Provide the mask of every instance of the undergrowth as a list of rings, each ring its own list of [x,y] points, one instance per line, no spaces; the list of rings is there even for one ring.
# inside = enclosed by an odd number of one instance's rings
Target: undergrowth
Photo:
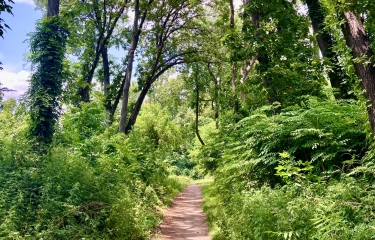
[[[364,131],[367,125],[366,117],[360,107],[355,103],[344,101],[335,102],[310,97],[306,102],[283,110],[281,114],[274,114],[272,107],[262,107],[251,112],[249,116],[240,120],[229,117],[222,117],[221,127],[219,131],[212,131],[214,138],[204,146],[194,146],[193,153],[200,169],[213,175],[215,180],[211,185],[202,187],[205,200],[203,207],[208,216],[208,222],[214,239],[320,239],[375,239],[375,204],[375,190],[373,184],[374,177],[373,148]]]
[[[161,222],[162,215],[158,207],[168,205],[174,196],[188,184],[186,178],[170,176],[168,164],[158,157],[157,150],[147,137],[139,137],[136,132],[128,137],[122,134],[113,134],[116,127],[110,128],[105,127],[105,114],[100,103],[94,101],[83,105],[80,110],[73,107],[68,109],[56,131],[52,145],[43,157],[32,148],[27,139],[28,123],[29,116],[24,113],[22,105],[16,106],[15,101],[9,100],[4,103],[4,109],[0,114],[0,220],[0,239],[148,239],[153,228]]]
[[[372,184],[343,175],[340,181],[335,180],[323,184],[313,183],[301,186],[293,185],[280,186],[273,188],[268,186],[230,194],[222,194],[220,187],[214,184],[203,188],[204,198],[204,210],[208,216],[208,223],[215,240],[226,239],[307,239],[330,239],[334,240],[338,239],[347,240],[374,239],[375,207],[373,203],[375,199],[375,190]]]

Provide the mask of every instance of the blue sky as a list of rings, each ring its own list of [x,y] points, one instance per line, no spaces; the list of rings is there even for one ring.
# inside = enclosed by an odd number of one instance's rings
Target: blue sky
[[[43,14],[40,10],[35,10],[35,6],[32,0],[14,0],[15,4],[12,4],[13,8],[12,11],[14,16],[7,13],[2,13],[0,17],[4,19],[5,23],[9,25],[11,29],[4,33],[4,39],[0,39],[0,60],[3,64],[3,71],[0,71],[0,82],[6,87],[17,90],[17,92],[6,94],[5,98],[13,97],[17,98],[27,90],[28,84],[27,80],[30,74],[30,66],[24,59],[25,55],[29,52],[28,44],[27,40],[28,38],[27,34],[34,31],[37,20],[41,18]]]
[[[28,87],[28,80],[31,74],[30,69],[30,65],[24,60],[25,56],[29,51],[28,37],[27,34],[35,30],[35,24],[44,14],[39,10],[35,10],[34,0],[13,0],[14,2],[12,11],[14,16],[10,14],[6,13],[1,14],[1,18],[5,19],[5,23],[9,25],[11,29],[4,33],[4,39],[0,39],[0,60],[3,64],[2,66],[4,70],[0,71],[0,82],[4,85],[1,87],[7,87],[15,90],[17,92],[5,93],[5,99],[12,97],[17,98],[26,92]],[[111,49],[110,53],[119,59],[125,56],[125,52]],[[240,0],[235,0],[234,2],[237,8],[240,4]]]

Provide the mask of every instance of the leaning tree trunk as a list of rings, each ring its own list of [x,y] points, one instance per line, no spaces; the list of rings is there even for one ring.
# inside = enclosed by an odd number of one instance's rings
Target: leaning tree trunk
[[[125,77],[124,83],[123,96],[121,114],[119,126],[119,132],[126,133],[126,128],[128,109],[129,90],[130,88],[131,78],[133,66],[134,57],[138,42],[139,38],[138,20],[140,15],[139,4],[139,0],[135,0],[135,11],[133,29],[133,33],[132,40],[128,55],[128,62]]]
[[[348,91],[350,86],[346,85],[342,85],[346,76],[343,70],[339,64],[338,56],[333,50],[334,43],[333,36],[328,32],[324,29],[325,25],[324,22],[326,17],[323,10],[321,3],[317,0],[306,0],[306,2],[314,33],[316,36],[317,42],[322,54],[322,56],[329,61],[324,63],[330,65],[331,70],[328,71],[328,75],[332,87],[336,88],[340,91],[334,94],[336,99],[350,98]]]
[[[147,81],[147,82],[143,87],[141,92],[136,102],[133,110],[125,129],[124,133],[128,135],[136,122],[137,118],[144,100],[150,88],[152,83],[151,81]]]
[[[361,80],[360,84],[364,91],[363,96],[368,100],[369,104],[367,109],[371,128],[373,134],[375,134],[375,72],[373,56],[373,52],[370,46],[369,37],[365,30],[362,22],[354,13],[349,11],[342,14],[342,18],[346,21],[342,25],[342,31],[346,41],[347,46],[352,50],[352,54],[355,59],[360,61],[353,61],[354,68],[357,75]]]

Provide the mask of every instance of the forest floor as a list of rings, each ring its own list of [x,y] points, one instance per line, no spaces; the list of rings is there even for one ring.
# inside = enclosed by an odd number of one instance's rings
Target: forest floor
[[[178,194],[174,199],[169,209],[165,213],[163,223],[159,226],[158,233],[154,240],[160,239],[161,240],[180,240],[184,239],[189,240],[211,240],[211,238],[208,234],[208,228],[206,222],[206,217],[201,207],[203,200],[202,194],[200,186],[193,184],[189,184],[187,188]]]

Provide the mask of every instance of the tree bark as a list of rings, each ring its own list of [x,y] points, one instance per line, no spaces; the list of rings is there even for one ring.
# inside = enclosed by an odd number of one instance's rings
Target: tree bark
[[[47,13],[47,17],[51,17],[55,16],[59,14],[59,10],[60,0],[48,0],[48,6]]]
[[[96,52],[98,53],[95,53],[94,60],[90,68],[86,77],[86,81],[85,83],[86,85],[78,90],[78,93],[80,97],[80,101],[87,102],[91,101],[90,100],[90,85],[91,85],[94,74],[99,62],[100,56],[100,52]]]
[[[118,132],[126,133],[126,125],[128,110],[129,89],[130,89],[131,78],[133,66],[134,57],[138,42],[139,38],[138,21],[140,15],[139,4],[139,0],[135,0],[135,12],[134,16],[133,33],[131,45],[128,54],[128,62],[125,77],[124,83],[123,96],[121,114],[119,128]]]
[[[111,121],[110,126],[113,122],[114,115],[116,111],[116,110],[122,95],[125,81],[124,82],[124,78],[121,82],[121,84],[116,96],[113,104],[112,104],[109,118]]]
[[[204,141],[203,140],[200,135],[199,130],[199,89],[198,80],[196,79],[196,98],[195,115],[195,132],[198,139],[201,144],[201,145],[205,145]]]
[[[110,83],[110,76],[109,65],[108,54],[108,50],[107,46],[104,46],[102,52],[103,68],[104,82],[103,80],[104,90],[104,94],[107,95],[108,93],[108,87]]]
[[[135,104],[134,108],[130,117],[127,125],[126,125],[124,133],[128,135],[136,122],[137,117],[139,113],[144,100],[151,86],[151,83],[146,83],[148,84],[145,84]]]
[[[216,129],[219,129],[219,99],[218,101],[219,95],[218,97],[219,93],[220,79],[216,79],[215,82],[215,112],[214,119],[215,117],[215,125]]]
[[[148,75],[153,77],[149,77],[143,87],[134,107],[134,108],[126,126],[125,130],[125,134],[128,135],[136,122],[137,117],[139,113],[144,100],[152,84],[164,73],[168,70],[176,65],[184,63],[185,62],[181,60],[170,64],[166,66],[156,73],[156,69],[153,69],[155,70]]]
[[[242,71],[242,76],[240,81],[243,87],[242,86],[241,93],[241,98],[244,103],[246,100],[245,92],[244,87],[246,80],[250,72],[253,68],[257,59],[256,57],[253,57],[249,64],[245,59],[243,62],[243,67],[241,73]]]
[[[236,82],[237,78],[237,66],[236,62],[233,62],[232,65],[232,83],[233,101],[233,107],[234,113],[238,113],[239,108],[239,104],[236,91],[237,86]],[[231,28],[234,34],[235,29],[234,12],[234,7],[233,0],[230,0],[230,30]]]
[[[112,122],[111,111],[111,102],[109,98],[108,97],[108,88],[110,84],[110,74],[109,65],[108,54],[108,50],[107,46],[104,46],[102,51],[103,71],[104,78],[103,81],[104,94],[105,98],[105,102],[104,104],[106,109],[106,113],[107,117],[106,116],[107,125],[110,126]]]
[[[334,41],[332,35],[324,29],[325,25],[324,23],[325,19],[325,15],[321,3],[317,0],[306,0],[306,2],[314,33],[316,37],[317,42],[323,57],[326,58],[325,64],[332,68],[327,73],[332,87],[336,88],[340,91],[334,94],[336,99],[351,98],[348,94],[349,86],[347,85],[342,85],[346,75],[343,70],[340,66],[337,54],[333,52]]]
[[[233,0],[230,0],[230,28],[233,29],[235,28],[234,19],[234,7]]]
[[[237,79],[237,65],[234,61],[232,64],[232,85],[233,103],[233,110],[235,114],[238,113],[239,109],[239,104],[236,91],[237,85],[236,81]]]
[[[375,72],[373,56],[373,51],[370,46],[369,37],[365,30],[362,22],[357,17],[354,13],[349,11],[342,14],[342,18],[346,21],[342,25],[342,31],[346,41],[347,46],[352,50],[352,54],[355,59],[353,63],[357,76],[362,80],[360,84],[364,91],[363,96],[368,100],[369,104],[367,109],[369,118],[370,126],[373,134],[375,134]]]

